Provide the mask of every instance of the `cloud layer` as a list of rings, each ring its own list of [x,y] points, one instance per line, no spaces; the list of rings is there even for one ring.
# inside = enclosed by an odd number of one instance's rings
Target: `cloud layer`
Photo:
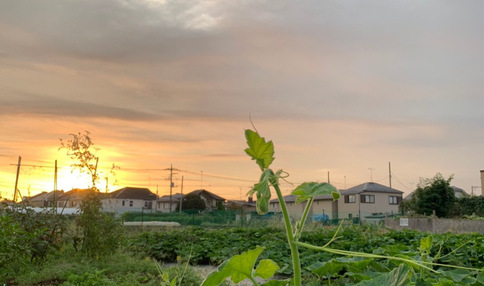
[[[287,1],[171,1],[139,0],[37,1],[17,0],[3,2],[0,7],[0,130],[5,138],[0,150],[3,173],[11,172],[9,165],[19,153],[27,153],[25,146],[9,138],[40,138],[37,147],[52,148],[48,137],[57,138],[82,129],[95,130],[108,146],[117,150],[117,160],[133,163],[136,157],[147,160],[132,144],[136,144],[162,166],[178,160],[195,170],[207,168],[223,175],[236,176],[243,142],[239,133],[250,125],[249,116],[290,154],[284,163],[295,166],[296,182],[312,175],[322,177],[323,170],[331,170],[343,185],[343,177],[355,184],[368,179],[368,167],[376,168],[384,179],[388,160],[402,166],[399,171],[403,185],[415,184],[420,176],[433,176],[436,172],[455,173],[455,182],[465,189],[478,184],[482,149],[484,114],[481,110],[484,100],[480,93],[483,88],[484,36],[480,31],[484,21],[479,12],[484,4],[477,2],[429,1],[418,2],[336,1],[306,1],[302,3]],[[24,133],[18,121],[32,133]],[[157,151],[157,144],[169,151]]]

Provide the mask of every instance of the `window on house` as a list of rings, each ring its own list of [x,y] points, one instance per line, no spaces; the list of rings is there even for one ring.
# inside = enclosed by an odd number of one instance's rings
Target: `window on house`
[[[129,201],[129,206],[132,207],[133,207],[133,201]]]
[[[150,201],[145,201],[144,204],[144,208],[151,209],[152,207],[152,202]]]
[[[389,196],[389,204],[392,205],[396,205],[400,203],[400,197],[398,196]]]
[[[123,199],[122,204],[122,206],[125,206],[125,201]]]
[[[347,203],[355,203],[356,201],[356,196],[354,195],[345,195],[344,198],[344,202]]]
[[[375,203],[375,196],[373,195],[361,195],[361,203]]]

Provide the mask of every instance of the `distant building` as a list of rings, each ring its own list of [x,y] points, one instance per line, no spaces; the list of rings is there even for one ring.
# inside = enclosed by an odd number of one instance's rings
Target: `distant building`
[[[52,207],[57,204],[56,203],[58,200],[60,196],[64,194],[64,191],[60,190],[56,190],[58,191],[45,192],[29,197],[25,197],[23,201],[27,206],[38,207]]]
[[[377,214],[390,214],[399,212],[399,205],[402,200],[403,192],[374,182],[367,182],[339,192],[341,196],[338,202],[338,210],[339,218],[354,218],[358,217],[365,221],[365,217],[370,217]]]
[[[312,204],[308,214],[310,217],[314,215],[327,215],[329,219],[338,219],[338,202],[333,200],[332,195],[321,195],[314,197]],[[296,204],[297,196],[293,195],[285,195],[284,199],[288,212],[290,216],[297,219],[301,218],[307,202]],[[269,201],[269,211],[277,213],[282,211],[280,205],[278,198],[276,198]]]
[[[73,189],[60,195],[57,199],[57,207],[60,208],[72,208],[79,209],[83,199],[90,193],[95,191],[89,189]]]
[[[456,198],[468,197],[470,195],[462,189],[454,186],[452,186],[450,187],[454,190],[454,194]]]
[[[256,202],[253,201],[250,197],[248,201],[240,200],[227,200],[226,207],[227,210],[233,210],[247,212],[251,212],[256,211]]]
[[[175,211],[180,205],[180,201],[183,199],[184,195],[179,193],[178,193],[171,195],[171,199],[169,195],[165,195],[161,197],[157,200],[157,211],[160,212],[166,213]],[[170,206],[171,203],[171,208]]]
[[[345,190],[340,190],[341,198],[335,202],[330,194],[318,196],[314,197],[313,202],[308,215],[311,217],[327,217],[327,219],[351,219],[361,217],[363,220],[376,214],[390,214],[399,212],[399,205],[402,200],[403,192],[383,185],[371,182],[367,182]],[[307,201],[296,205],[296,195],[285,195],[284,199],[288,212],[291,217],[297,218],[301,217],[306,206]],[[270,200],[269,209],[270,212],[281,212],[279,201],[276,197],[275,199]]]
[[[203,200],[204,200],[207,208],[207,210],[213,210],[217,209],[217,204],[219,203],[223,205],[225,203],[225,199],[213,193],[203,189],[199,190],[195,190],[186,195],[189,195],[194,194],[198,196]]]
[[[480,170],[481,186],[481,197],[484,193],[484,170]]]
[[[161,197],[157,200],[157,211],[162,212],[170,212],[170,200],[171,202],[171,212],[175,211],[180,205],[180,200],[183,200],[184,197],[188,195],[195,195],[201,198],[205,203],[207,210],[213,210],[217,209],[217,203],[224,205],[226,200],[223,198],[213,193],[203,189],[200,190],[196,190],[184,195],[179,193],[173,194],[170,199],[170,195],[165,195]]]
[[[147,188],[126,187],[110,193],[102,194],[102,200],[103,210],[107,212],[112,212],[118,214],[129,212],[154,212],[156,209],[157,195],[153,193]]]

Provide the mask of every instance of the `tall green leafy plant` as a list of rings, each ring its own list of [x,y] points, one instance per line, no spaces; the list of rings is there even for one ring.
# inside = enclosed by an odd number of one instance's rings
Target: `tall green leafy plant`
[[[81,233],[79,234],[81,243],[81,252],[87,257],[93,259],[98,259],[114,253],[120,245],[122,236],[121,234],[123,230],[120,220],[115,217],[114,214],[104,213],[102,210],[102,205],[99,192],[91,191],[83,200],[80,206],[81,213],[78,219],[78,225]]]
[[[248,146],[245,151],[257,164],[261,168],[262,174],[259,181],[248,194],[250,196],[255,193],[257,198],[257,212],[262,215],[267,213],[271,196],[270,186],[273,187],[279,200],[284,221],[287,239],[290,248],[293,267],[295,285],[301,285],[301,270],[299,253],[297,243],[300,237],[310,209],[315,196],[331,194],[334,200],[338,199],[340,195],[336,188],[327,183],[318,183],[314,182],[304,183],[299,186],[291,193],[297,196],[296,203],[301,203],[306,202],[306,204],[301,220],[293,226],[291,223],[288,211],[280,188],[279,181],[286,174],[282,169],[275,172],[269,168],[274,160],[274,146],[272,141],[267,141],[256,132],[251,130],[246,130],[245,135]]]

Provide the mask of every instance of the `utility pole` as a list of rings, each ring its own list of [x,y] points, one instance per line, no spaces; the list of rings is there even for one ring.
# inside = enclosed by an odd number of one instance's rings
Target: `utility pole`
[[[482,187],[478,186],[471,186],[471,196],[474,196],[474,189],[479,189]]]
[[[57,209],[56,194],[58,186],[57,185],[57,160],[55,160],[54,175],[54,183],[53,200],[53,205],[54,213],[57,214]]]
[[[94,174],[92,178],[92,187],[95,188],[95,182],[97,178],[97,174],[98,162],[99,157],[96,157],[96,162],[95,167]]]
[[[328,170],[327,175],[327,181],[329,185],[330,183],[330,173]]]
[[[179,210],[180,214],[182,212],[182,208],[183,194],[183,186],[184,176],[182,176],[181,187],[181,192]]]
[[[170,214],[172,210],[172,196],[173,180],[173,168],[171,163],[170,172],[170,205],[169,210]]]
[[[391,162],[389,162],[389,186],[391,189],[392,185],[392,179],[391,166]]]
[[[15,183],[14,196],[13,201],[16,202],[17,198],[18,186],[18,182],[20,169],[21,163],[21,156],[19,156],[18,161],[17,168],[16,179]]]

